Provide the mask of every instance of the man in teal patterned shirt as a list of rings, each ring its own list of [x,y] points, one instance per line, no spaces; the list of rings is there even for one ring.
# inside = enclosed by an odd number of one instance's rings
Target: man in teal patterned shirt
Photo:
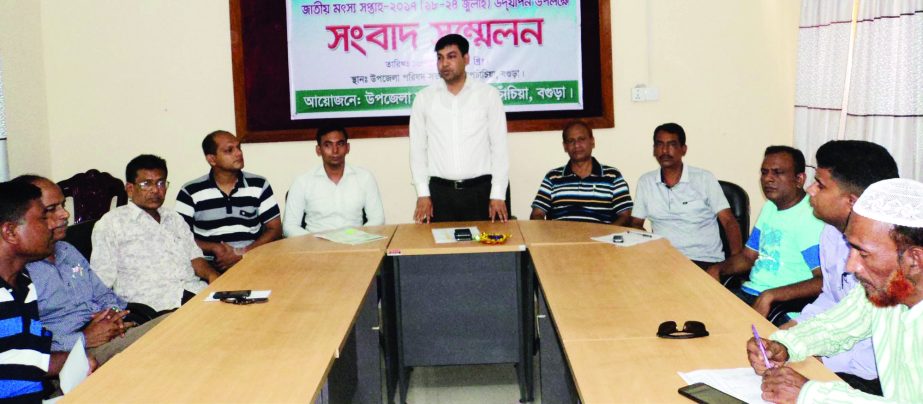
[[[815,297],[820,294],[822,287],[819,254],[819,240],[824,224],[815,217],[803,187],[806,179],[804,155],[801,151],[788,146],[771,146],[766,149],[761,167],[760,183],[764,194],[768,200],[762,209],[744,249],[739,253],[707,269],[708,273],[717,279],[723,276],[748,273],[748,278],[740,287],[733,290],[736,295],[765,317],[776,303]],[[788,315],[780,315],[774,319],[777,326],[789,321]]]
[[[845,270],[853,273],[863,287],[854,289],[835,307],[788,330],[775,332],[766,343],[766,355],[772,367],[767,369],[756,341],[752,338],[747,345],[749,361],[757,374],[763,375],[762,398],[776,403],[803,402],[923,402],[923,304],[919,304],[923,299],[923,183],[906,179],[889,179],[871,185],[856,202],[846,230],[846,237],[851,249]],[[788,361],[801,361],[813,355],[829,356],[849,349],[857,342],[871,336],[884,397],[867,394],[851,388],[844,382],[824,382],[810,381],[784,364]]]

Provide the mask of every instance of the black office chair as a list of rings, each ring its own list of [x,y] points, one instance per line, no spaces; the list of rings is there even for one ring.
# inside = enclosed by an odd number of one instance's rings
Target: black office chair
[[[91,237],[93,229],[98,219],[91,219],[69,226],[64,240],[65,241],[73,245],[88,261],[92,252],[92,246]]]
[[[804,307],[817,299],[817,295],[812,297],[774,303],[771,306],[769,313],[766,318],[771,322],[778,327],[787,322],[787,321],[782,320],[786,318],[782,315],[792,312],[798,313],[803,310]]]
[[[718,181],[728,201],[731,210],[739,225],[742,243],[749,237],[750,208],[749,197],[745,190],[741,187],[733,183],[725,181]],[[728,242],[726,234],[723,227],[719,224],[719,232],[722,243],[725,259],[731,255],[731,247]],[[723,284],[730,289],[738,287],[742,281],[740,277],[736,275],[731,275],[722,280]]]

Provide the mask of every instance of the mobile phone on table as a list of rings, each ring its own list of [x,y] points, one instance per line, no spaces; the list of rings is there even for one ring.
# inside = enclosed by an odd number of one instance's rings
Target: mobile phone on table
[[[707,404],[746,404],[745,402],[704,383],[696,383],[683,387],[678,390],[678,393],[698,403]]]
[[[454,236],[455,240],[460,241],[469,241],[473,239],[472,233],[471,233],[470,229],[464,228],[462,229],[455,229],[454,232]]]
[[[247,298],[250,294],[252,290],[239,290],[235,291],[221,291],[215,292],[213,297],[218,300],[227,299],[240,299]]]

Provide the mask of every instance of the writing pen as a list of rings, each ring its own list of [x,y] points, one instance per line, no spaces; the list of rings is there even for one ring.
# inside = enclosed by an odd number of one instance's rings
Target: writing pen
[[[647,233],[641,232],[629,231],[629,233],[640,235],[642,237],[648,238],[652,238],[652,235]]]
[[[773,367],[771,363],[769,362],[767,354],[763,343],[754,325],[751,324],[752,331],[755,338],[758,344],[759,349],[763,356],[764,363],[767,369]]]

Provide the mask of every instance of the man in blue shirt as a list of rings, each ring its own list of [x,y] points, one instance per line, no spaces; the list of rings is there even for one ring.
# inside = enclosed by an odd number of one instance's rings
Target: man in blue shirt
[[[94,357],[100,365],[106,362],[159,322],[159,318],[133,328],[134,324],[122,320],[128,313],[125,302],[110,289],[104,285],[90,267],[88,262],[74,246],[64,241],[69,215],[64,206],[65,199],[61,190],[53,181],[37,176],[28,175],[18,177],[13,181],[29,183],[41,189],[41,201],[48,216],[48,221],[53,233],[54,253],[44,259],[28,263],[26,268],[36,288],[40,318],[45,326],[53,335],[51,350],[55,352],[69,352],[80,335],[83,335],[88,354]]]
[[[40,402],[43,394],[42,381],[47,374],[57,374],[66,359],[66,353],[50,354],[51,335],[42,326],[35,297],[35,288],[28,276],[22,271],[27,262],[42,258],[52,253],[53,241],[46,212],[40,200],[40,190],[29,184],[8,182],[0,184],[0,399],[11,399],[20,402]]]

